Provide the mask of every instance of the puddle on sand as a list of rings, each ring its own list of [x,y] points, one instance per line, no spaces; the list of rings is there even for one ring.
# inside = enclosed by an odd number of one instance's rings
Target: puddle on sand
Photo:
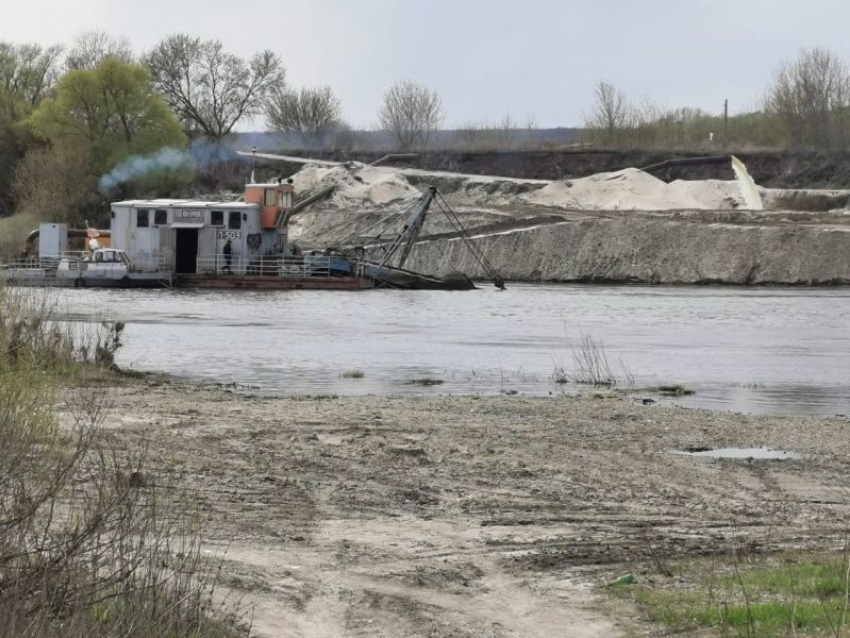
[[[715,449],[707,448],[691,448],[683,450],[678,450],[673,453],[688,456],[721,459],[786,460],[791,460],[803,458],[800,454],[781,450],[775,450],[763,447],[755,448],[719,448]]]

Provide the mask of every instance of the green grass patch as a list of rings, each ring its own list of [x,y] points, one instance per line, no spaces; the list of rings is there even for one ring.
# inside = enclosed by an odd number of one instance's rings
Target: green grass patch
[[[445,382],[443,380],[431,377],[423,377],[421,378],[416,378],[408,380],[408,384],[412,385],[433,386],[438,386],[443,384]]]
[[[700,559],[675,563],[670,577],[654,574],[639,576],[635,584],[613,586],[607,589],[614,595],[632,601],[648,621],[663,625],[672,633],[714,629],[717,636],[746,636],[750,638],[793,635],[813,637],[850,635],[850,613],[844,618],[849,585],[847,556],[834,554],[785,555],[768,558],[745,561],[729,558]]]
[[[340,374],[340,377],[346,379],[363,379],[366,375],[364,371],[360,370],[348,370]]]
[[[695,391],[681,384],[676,384],[672,385],[658,386],[658,391],[667,396],[673,396],[677,397],[694,395]]]
[[[115,357],[121,346],[125,326],[123,322],[105,320],[98,323],[68,322],[57,299],[49,290],[0,285],[0,369],[15,370],[34,369],[52,377],[59,383],[67,385],[76,384],[82,385],[99,382],[117,371]]]

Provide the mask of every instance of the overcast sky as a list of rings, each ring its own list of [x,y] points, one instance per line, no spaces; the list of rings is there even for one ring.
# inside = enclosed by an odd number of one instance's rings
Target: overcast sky
[[[591,102],[594,83],[603,77],[637,100],[648,96],[667,106],[692,106],[719,112],[727,96],[734,112],[756,104],[779,63],[794,57],[801,47],[827,46],[850,62],[850,0],[420,0],[2,0],[0,39],[18,42],[67,43],[84,30],[98,29],[129,38],[138,51],[148,48],[164,36],[179,31],[222,40],[231,51],[244,56],[268,47],[282,56],[292,85],[330,84],[342,101],[346,117],[356,128],[372,125],[384,91],[397,79],[406,78],[435,87],[444,100],[447,128],[469,122],[496,121],[508,113],[521,122],[532,116],[544,127],[579,125]]]

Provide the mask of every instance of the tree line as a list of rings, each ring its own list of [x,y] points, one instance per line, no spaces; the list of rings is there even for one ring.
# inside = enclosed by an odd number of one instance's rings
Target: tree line
[[[185,149],[200,139],[219,144],[240,124],[262,116],[269,132],[283,133],[305,150],[350,149],[364,142],[344,119],[342,102],[329,86],[290,86],[279,55],[267,50],[243,58],[227,51],[222,43],[185,34],[170,35],[138,56],[127,40],[96,31],[82,34],[68,47],[0,42],[0,217],[21,210],[36,218],[75,222],[96,211],[107,211],[109,199],[132,192],[103,193],[98,180],[131,157],[153,154],[164,148]],[[729,117],[695,108],[664,108],[652,100],[634,101],[608,81],[596,84],[591,111],[585,117],[583,142],[594,146],[696,149],[737,147],[842,150],[850,146],[850,71],[846,62],[826,49],[803,50],[797,59],[780,67],[758,108]],[[387,89],[376,116],[376,129],[382,132],[388,148],[404,151],[432,149],[446,113],[437,91],[405,79]],[[508,115],[496,123],[471,123],[439,138],[441,146],[458,150],[489,150],[540,147],[535,118],[521,124]],[[137,192],[167,192],[193,182],[193,166],[171,163],[132,179]]]
[[[287,84],[285,67],[279,55],[265,49],[246,59],[227,51],[221,42],[178,33],[167,37],[137,57],[128,41],[102,32],[87,32],[78,37],[69,47],[0,42],[0,217],[22,209],[38,218],[74,222],[85,218],[86,211],[104,209],[105,197],[97,188],[98,178],[129,157],[152,153],[164,147],[186,148],[193,140],[204,139],[218,144],[233,132],[238,123],[264,116],[269,131],[293,135],[308,149],[342,145],[352,129],[342,118],[342,104],[329,86],[293,87]],[[425,148],[443,120],[443,103],[435,91],[410,81],[400,81],[388,89],[376,118],[399,150]],[[162,170],[145,175],[138,181],[166,185],[190,180],[190,170]]]
[[[850,66],[832,51],[820,48],[803,49],[796,59],[780,66],[757,106],[751,110],[726,117],[724,113],[712,113],[693,108],[666,108],[652,100],[634,101],[610,82],[600,80],[595,87],[592,109],[584,118],[586,143],[608,147],[703,149],[715,148],[838,151],[850,148]]]

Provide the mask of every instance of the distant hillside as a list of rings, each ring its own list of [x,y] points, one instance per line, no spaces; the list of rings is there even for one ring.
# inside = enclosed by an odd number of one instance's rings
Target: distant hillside
[[[638,150],[618,151],[567,148],[548,150],[463,151],[457,150],[440,150],[425,152],[416,159],[391,164],[425,169],[532,179],[570,179],[632,167],[648,167],[670,159],[704,156],[709,153],[654,150]],[[733,151],[747,166],[758,185],[774,188],[805,188],[850,189],[850,153],[798,153]],[[708,179],[735,179],[729,162],[674,166],[653,172],[664,181]],[[385,155],[385,151],[295,151],[287,151],[291,155],[338,161],[355,161],[371,163]],[[291,174],[300,170],[301,164],[260,161],[258,165],[259,175]],[[244,180],[244,175],[239,172],[239,180]]]
[[[543,148],[555,148],[579,143],[582,129],[563,128],[494,130],[490,129],[470,131],[462,130],[441,130],[436,133],[431,148],[443,150],[507,150]],[[265,132],[245,132],[237,134],[229,141],[229,145],[240,150],[255,147],[262,151],[306,150],[297,135]],[[344,144],[328,143],[325,148],[346,147],[351,150],[394,150],[393,140],[382,131],[352,131],[344,135]]]

